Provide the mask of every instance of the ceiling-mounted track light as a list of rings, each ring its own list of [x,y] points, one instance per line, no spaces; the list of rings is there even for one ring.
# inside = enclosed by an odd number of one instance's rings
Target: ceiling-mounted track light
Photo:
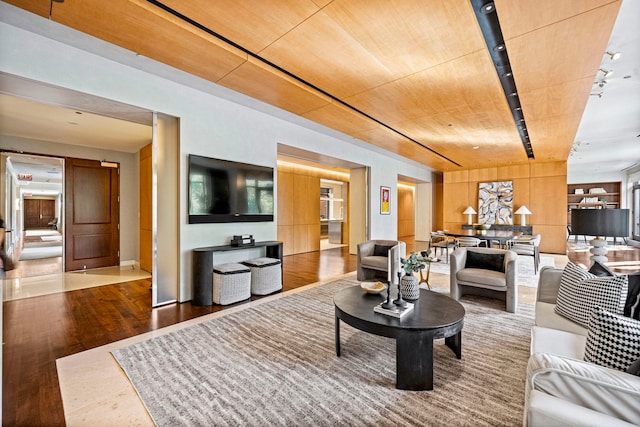
[[[470,0],[490,54],[503,89],[508,104],[512,112],[513,118],[515,123],[527,156],[530,159],[535,159],[521,106],[505,43],[499,23],[497,11],[493,1],[481,0]]]
[[[601,68],[598,70],[603,73],[603,77],[607,78],[606,77],[611,75],[612,73],[613,75],[613,70],[608,70]]]
[[[620,58],[621,54],[620,52],[611,52],[607,51],[606,54],[609,55],[609,56],[612,61],[614,61]]]

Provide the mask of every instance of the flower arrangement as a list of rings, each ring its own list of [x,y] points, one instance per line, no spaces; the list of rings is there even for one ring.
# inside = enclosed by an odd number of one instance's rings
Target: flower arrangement
[[[413,272],[418,272],[426,268],[426,264],[430,262],[429,256],[432,250],[428,249],[419,253],[415,252],[410,254],[409,257],[400,259],[401,264],[404,271],[406,275],[412,275]]]

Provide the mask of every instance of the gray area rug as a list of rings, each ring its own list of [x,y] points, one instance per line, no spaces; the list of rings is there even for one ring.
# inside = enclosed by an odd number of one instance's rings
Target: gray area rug
[[[461,361],[438,339],[434,346],[434,391],[403,391],[395,389],[395,342],[391,339],[371,335],[341,324],[342,357],[336,357],[334,342],[334,311],[332,296],[341,288],[359,285],[354,279],[344,279],[294,294],[114,351],[113,355],[131,381],[155,423],[161,426],[211,426],[215,425],[270,426],[375,426],[422,425],[516,426],[522,423],[526,363],[529,355],[530,329],[533,323],[533,306],[521,303],[517,314],[505,312],[502,303],[490,299],[466,297],[461,301],[466,309]]]
[[[539,273],[535,273],[533,259],[533,257],[519,255],[517,262],[517,273],[516,284],[520,286],[535,287],[538,285]],[[449,275],[449,264],[443,262],[431,263],[431,271],[437,273]],[[555,266],[554,258],[550,256],[540,256],[540,269],[544,266]]]

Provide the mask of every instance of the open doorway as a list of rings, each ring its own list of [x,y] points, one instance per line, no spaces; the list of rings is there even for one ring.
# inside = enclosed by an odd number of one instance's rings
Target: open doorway
[[[63,222],[64,211],[63,207],[63,184],[64,158],[3,152],[2,157],[5,201],[2,215],[5,221],[5,251],[12,260],[15,268],[7,277],[19,279],[28,277],[61,273],[63,268],[64,231]]]

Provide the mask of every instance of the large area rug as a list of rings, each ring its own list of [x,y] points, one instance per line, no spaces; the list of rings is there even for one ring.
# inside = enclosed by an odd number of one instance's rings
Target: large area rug
[[[533,257],[529,256],[518,256],[517,265],[517,273],[516,284],[520,286],[537,287],[539,277],[539,273],[536,273],[534,268]],[[437,273],[449,275],[449,264],[443,262],[431,263],[431,271]],[[540,268],[544,266],[554,266],[554,258],[550,256],[540,256]]]
[[[517,314],[504,312],[502,303],[493,300],[464,298],[463,303],[467,311],[463,333],[462,359],[458,361],[441,339],[437,341],[434,351],[434,391],[415,392],[395,390],[395,342],[391,339],[374,336],[341,324],[342,357],[336,357],[334,342],[334,311],[332,296],[342,288],[359,284],[353,279],[347,278],[280,298],[113,351],[113,355],[129,378],[155,423],[160,426],[191,425],[304,426],[309,425],[326,426],[343,425],[366,426],[434,425],[513,426],[522,423],[525,373],[529,350],[530,329],[533,323],[533,306],[521,303]]]

